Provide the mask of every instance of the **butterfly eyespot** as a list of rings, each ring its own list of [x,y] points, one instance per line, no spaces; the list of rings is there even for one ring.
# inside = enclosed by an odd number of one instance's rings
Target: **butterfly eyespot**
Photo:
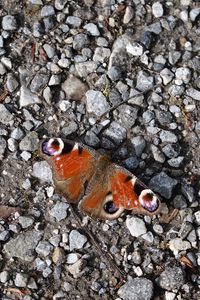
[[[43,153],[49,156],[53,156],[61,154],[64,147],[64,145],[63,141],[59,138],[51,138],[53,139],[49,139],[42,142],[41,149]]]
[[[108,202],[104,204],[104,208],[105,212],[109,214],[113,214],[117,212],[119,208],[116,207],[113,201],[108,201]]]
[[[145,209],[149,212],[152,213],[158,210],[160,203],[160,202],[156,195],[150,190],[146,189],[147,190],[143,190],[140,195],[139,198],[140,203],[144,209]]]

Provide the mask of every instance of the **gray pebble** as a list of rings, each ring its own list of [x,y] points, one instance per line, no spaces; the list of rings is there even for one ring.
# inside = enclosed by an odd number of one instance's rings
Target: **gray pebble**
[[[156,22],[151,24],[146,28],[149,30],[149,31],[157,35],[158,35],[162,32],[162,28],[160,22]]]
[[[90,74],[96,71],[97,67],[98,67],[98,63],[94,61],[88,61],[84,62],[76,63],[75,66],[77,72],[80,77],[85,78]]]
[[[190,69],[186,67],[180,67],[179,69],[178,67],[175,73],[177,79],[180,80],[180,83],[188,84],[190,82],[192,74],[191,73]]]
[[[55,11],[53,6],[51,5],[44,5],[41,10],[41,17],[46,17],[50,16],[55,15]]]
[[[110,106],[102,92],[97,91],[93,90],[88,90],[86,93],[86,108],[87,112],[94,115],[98,117],[102,116],[103,114],[109,110]]]
[[[173,190],[176,186],[178,183],[178,181],[177,180],[170,177],[164,172],[162,172],[157,175],[151,178],[149,185],[151,189],[155,192],[157,192],[162,196],[168,199],[170,199],[172,195]]]
[[[74,37],[73,42],[73,48],[78,51],[82,49],[82,48],[87,46],[90,43],[87,35],[83,33],[78,33],[80,34],[76,34]]]
[[[160,73],[160,75],[163,81],[163,84],[166,85],[171,82],[174,76],[173,72],[171,72],[168,68],[164,68]]]
[[[84,245],[87,241],[87,239],[84,235],[80,234],[77,230],[72,230],[69,235],[69,243],[70,251],[73,251],[75,249],[82,249]]]
[[[73,120],[69,120],[67,123],[67,126],[64,126],[62,129],[62,133],[66,136],[67,136],[77,131],[78,127],[77,123]]]
[[[18,127],[16,128],[12,131],[10,135],[11,137],[12,138],[18,141],[19,140],[24,136],[24,132],[21,130],[22,129]]]
[[[168,57],[169,62],[171,65],[175,65],[179,60],[181,56],[181,52],[179,51],[170,51]]]
[[[23,227],[21,228],[27,228],[31,226],[34,222],[34,219],[30,217],[23,216],[19,216],[18,220],[20,225]]]
[[[196,8],[191,9],[189,14],[191,21],[193,21],[194,22],[199,15],[200,13],[200,7],[196,7]]]
[[[104,135],[112,140],[117,144],[120,144],[126,137],[126,129],[123,127],[118,123],[114,121],[110,124],[110,125],[108,129],[105,130],[105,134]]]
[[[2,271],[0,274],[0,282],[2,283],[6,283],[9,279],[9,272],[7,271]]]
[[[9,257],[15,257],[19,258],[23,261],[29,262],[33,261],[34,257],[35,256],[33,251],[36,247],[38,243],[42,236],[42,233],[35,230],[31,231],[28,231],[23,233],[19,235],[15,238],[9,240],[4,246],[4,250],[8,256]]]
[[[52,183],[52,173],[51,169],[49,165],[46,161],[42,161],[40,162],[35,162],[33,165],[33,171],[32,175],[37,178],[44,182],[47,182]]]
[[[147,110],[143,113],[143,115],[142,116],[145,124],[151,123],[149,122],[155,118],[155,113],[153,111]]]
[[[80,27],[82,22],[81,18],[80,18],[76,16],[68,16],[66,20],[66,23],[70,25],[75,28],[76,28]]]
[[[17,29],[17,23],[15,17],[11,15],[7,15],[3,17],[2,20],[2,27],[3,29],[8,31],[12,31]]]
[[[41,102],[38,96],[30,91],[26,86],[22,85],[20,91],[20,100],[19,98],[20,107],[23,107],[31,105],[38,103],[40,103]]]
[[[176,158],[171,158],[171,159],[167,161],[169,165],[175,168],[179,168],[181,165],[184,159],[184,156],[180,156]]]
[[[163,143],[176,143],[178,140],[177,136],[173,133],[169,131],[165,130],[161,130],[159,134],[160,138]]]
[[[200,225],[200,210],[194,213],[196,223],[199,225]]]
[[[0,34],[0,48],[3,48],[4,44],[4,41],[2,36]]]
[[[185,182],[181,185],[181,190],[183,194],[189,201],[190,202],[192,203],[195,199],[195,192],[193,187]]]
[[[140,44],[136,42],[132,42],[134,43],[128,43],[128,45],[126,47],[127,52],[132,55],[138,57],[136,56],[140,56],[142,55],[144,50],[143,51],[143,46]]]
[[[31,132],[29,132],[21,141],[19,145],[20,150],[23,151],[28,151],[32,152],[38,149],[38,145],[39,141],[37,132],[33,131]]]
[[[55,218],[58,222],[66,218],[67,214],[67,212],[69,205],[65,203],[61,202],[57,202],[54,206],[50,211],[51,212],[49,212],[51,216]]]
[[[35,250],[39,255],[45,256],[45,257],[49,255],[51,250],[53,249],[53,246],[47,241],[40,241]]]
[[[53,74],[50,78],[48,85],[51,86],[59,85],[61,82],[61,76],[59,75],[55,75]]]
[[[147,229],[143,220],[137,217],[129,217],[131,218],[127,218],[126,223],[127,228],[129,229],[130,233],[133,237],[138,237],[146,233],[147,231]]]
[[[49,79],[49,76],[45,74],[43,74],[37,73],[34,77],[32,81],[31,80],[30,88],[31,92],[36,93],[40,92],[47,84]]]
[[[56,9],[59,10],[63,10],[68,0],[55,0],[55,3],[54,4]]]
[[[4,75],[6,73],[6,69],[2,63],[0,63],[0,75]]]
[[[110,56],[111,52],[109,48],[101,47],[97,47],[95,50],[93,58],[93,60],[98,62],[103,63],[107,61]]]
[[[187,206],[187,204],[185,198],[181,195],[177,195],[173,200],[173,204],[175,208],[180,209],[186,208]]]
[[[28,275],[23,273],[17,273],[15,278],[14,282],[17,287],[26,287],[28,282]]]
[[[146,142],[142,136],[137,136],[133,138],[132,137],[131,142],[134,148],[135,152],[138,157],[140,157],[143,152],[143,150],[144,150],[146,146]]]
[[[186,94],[190,97],[195,100],[200,101],[200,91],[192,87],[190,89],[189,87],[186,91]]]
[[[141,277],[139,278],[133,278],[135,279],[130,278],[118,291],[118,295],[124,300],[148,300],[152,299],[153,293],[153,283],[148,279]]]
[[[35,37],[39,37],[44,34],[44,29],[42,25],[39,21],[35,21],[37,22],[34,22],[33,27],[33,36]]]
[[[3,124],[7,125],[12,121],[13,117],[12,113],[10,113],[8,109],[7,109],[5,105],[0,103],[0,122]]]
[[[6,140],[2,137],[0,137],[0,160],[4,159],[3,158],[3,156],[5,152],[7,145]]]
[[[0,241],[3,242],[4,242],[9,239],[10,235],[9,231],[8,230],[4,230],[0,232]]]
[[[155,161],[162,163],[166,162],[165,161],[165,157],[163,153],[159,150],[159,148],[154,145],[152,145],[151,148],[153,156]]]
[[[12,93],[14,91],[15,91],[19,84],[15,77],[14,77],[12,73],[9,73],[7,76],[6,84],[8,91]]]
[[[124,160],[123,159],[123,163],[124,167],[131,171],[135,170],[138,166],[139,164],[139,159],[138,161],[137,157],[132,156],[128,158]]]
[[[110,68],[109,69],[107,73],[108,77],[113,81],[117,81],[121,78],[122,74],[121,69],[118,67],[113,66]]]
[[[137,76],[137,81],[136,88],[142,92],[146,92],[152,89],[153,89],[154,81],[154,77],[150,75],[143,71],[139,71],[138,75]]]
[[[164,12],[162,4],[159,2],[154,2],[152,6],[152,12],[155,18],[159,18],[163,16],[163,12]]]
[[[83,28],[87,30],[87,32],[91,34],[93,36],[99,36],[100,34],[99,30],[98,29],[97,25],[96,25],[93,23],[90,23],[86,24]]]
[[[176,266],[172,267],[167,267],[161,274],[158,279],[158,283],[160,287],[166,290],[170,291],[174,289],[179,289],[185,282],[185,274],[181,267],[177,267]]]
[[[174,144],[168,144],[162,148],[163,153],[169,158],[174,158],[178,156],[180,152],[180,146],[176,143]]]

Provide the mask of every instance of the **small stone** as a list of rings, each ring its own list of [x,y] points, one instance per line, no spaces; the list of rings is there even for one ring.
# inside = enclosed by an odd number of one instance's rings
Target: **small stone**
[[[34,222],[34,219],[30,217],[22,216],[21,215],[18,219],[19,223],[22,227],[23,228],[27,228],[31,226]]]
[[[157,192],[162,196],[168,199],[170,199],[172,195],[173,190],[176,186],[178,183],[178,181],[177,180],[170,177],[164,172],[162,172],[157,175],[151,178],[149,185],[154,192]]]
[[[93,58],[93,60],[98,62],[103,63],[107,61],[108,61],[108,59],[110,56],[111,52],[109,48],[101,47],[97,47],[95,50]]]
[[[168,56],[169,62],[171,65],[175,65],[179,60],[181,57],[181,52],[179,51],[170,51],[169,54],[169,58]]]
[[[54,15],[55,15],[55,11],[53,6],[51,5],[44,5],[41,10],[41,17],[48,17]]]
[[[13,92],[15,91],[19,84],[18,82],[13,75],[14,74],[9,73],[7,76],[6,84],[8,91],[12,93]]]
[[[48,44],[44,44],[43,47],[47,55],[50,59],[54,57],[55,53],[55,48]],[[45,77],[47,77],[46,75]]]
[[[12,152],[16,151],[17,147],[17,143],[15,139],[11,138],[10,137],[7,141],[8,145],[8,149]]]
[[[32,276],[29,280],[27,287],[31,289],[38,289],[38,287],[33,277]]]
[[[2,63],[6,68],[6,69],[11,70],[12,68],[12,62],[10,58],[6,57],[2,57],[1,61]]]
[[[162,152],[169,158],[174,158],[178,156],[180,152],[180,146],[176,143],[174,144],[168,144],[162,148]]]
[[[143,220],[137,217],[129,217],[131,218],[127,218],[126,223],[126,225],[130,232],[132,236],[137,237],[138,237],[146,233],[147,231],[145,224]]]
[[[37,73],[34,77],[32,81],[31,80],[30,88],[31,92],[36,93],[40,92],[47,84],[49,79],[49,76],[44,74]]]
[[[37,132],[33,131],[32,131],[28,133],[21,141],[19,145],[20,150],[23,151],[28,151],[32,152],[38,149],[38,145],[39,141]]]
[[[113,81],[117,81],[121,78],[122,74],[121,69],[119,67],[113,66],[110,68],[109,69],[107,73],[108,77]]]
[[[28,88],[23,85],[22,84],[20,91],[20,100],[19,98],[20,107],[23,107],[31,105],[38,103],[42,102],[41,101],[37,95],[31,92]]]
[[[62,128],[62,133],[66,136],[67,136],[75,132],[77,132],[78,128],[78,127],[77,123],[73,120],[69,120],[67,124],[68,125]]]
[[[163,81],[163,84],[166,85],[171,82],[174,76],[174,75],[168,68],[164,68],[160,73],[160,75]]]
[[[45,241],[40,241],[35,250],[36,250],[36,252],[40,255],[45,256],[45,257],[49,255],[51,250],[52,250],[53,247],[52,246],[49,242]]]
[[[88,89],[88,88],[87,84],[83,82],[78,78],[74,76],[69,76],[64,82],[62,85],[62,88],[64,91],[67,99],[71,100],[80,101],[85,95]]]
[[[9,125],[10,121],[11,122],[13,118],[12,112],[11,114],[8,109],[7,109],[5,105],[0,103],[0,121],[2,124]]]
[[[75,36],[73,40],[73,48],[78,51],[82,49],[82,48],[87,46],[90,43],[87,35],[83,33],[80,33],[76,35]]]
[[[152,144],[151,148],[153,156],[155,161],[162,163],[166,162],[165,161],[165,157],[163,153],[159,150],[159,148],[153,145]]]
[[[2,271],[0,274],[0,282],[2,283],[6,283],[9,279],[9,272],[7,271]]]
[[[114,141],[117,145],[121,143],[122,143],[122,142],[126,137],[126,129],[123,127],[118,123],[114,121],[110,124],[110,126],[105,131],[104,136],[109,138]]]
[[[155,18],[159,18],[163,16],[163,7],[161,3],[159,2],[155,2],[154,4],[153,2],[152,8],[152,12]]]
[[[22,184],[22,188],[26,190],[29,190],[27,189],[31,188],[31,183],[29,179],[27,178]]]
[[[17,273],[15,278],[14,282],[17,287],[26,287],[27,285],[28,279],[28,275],[23,273]]]
[[[4,242],[9,239],[10,235],[9,231],[8,230],[4,230],[0,232],[0,242]]]
[[[167,292],[166,290],[165,295],[165,300],[175,300],[176,294],[171,292]]]
[[[97,26],[93,23],[90,23],[86,24],[83,28],[87,30],[87,32],[91,34],[93,36],[99,36],[100,34],[100,33]]]
[[[182,240],[181,238],[174,238],[169,241],[169,246],[170,250],[174,253],[175,257],[177,255],[179,251],[185,251],[189,249],[191,249],[191,245],[190,242]]]
[[[31,155],[30,152],[26,151],[22,151],[22,153],[20,155],[22,158],[23,159],[26,161],[29,161],[27,160],[31,159]]]
[[[79,259],[80,257],[81,256],[75,253],[71,253],[67,255],[67,264],[73,264],[77,262]]]
[[[23,131],[18,127],[14,129],[11,133],[11,138],[15,139],[16,140],[20,140],[24,135]]]
[[[179,168],[182,163],[184,159],[184,156],[180,156],[176,158],[172,158],[167,161],[169,165],[175,168]]]
[[[77,277],[78,277],[85,264],[83,260],[79,259],[77,262],[71,265],[67,266],[67,270],[72,274],[70,275],[74,275],[72,276],[76,278]]]
[[[2,22],[2,28],[7,31],[12,31],[17,29],[17,23],[15,17],[11,15],[7,15],[3,17]]]
[[[33,251],[34,251],[38,243],[42,236],[42,233],[35,230],[31,231],[24,232],[16,237],[9,240],[4,246],[4,250],[8,256],[9,257],[15,257],[19,258],[23,261],[30,262],[34,260],[35,255]]]
[[[52,173],[51,169],[49,165],[46,161],[42,161],[40,162],[35,162],[33,165],[33,171],[32,175],[37,178],[44,182],[47,182],[52,183]]]
[[[102,116],[105,112],[109,110],[110,106],[102,92],[97,91],[93,90],[88,90],[86,93],[86,106],[87,112],[93,114],[98,117]]]
[[[161,130],[159,134],[160,138],[163,143],[176,143],[178,140],[177,136],[173,133],[169,131],[165,130]]]
[[[90,74],[95,72],[97,70],[98,64],[97,62],[93,61],[88,61],[84,62],[76,63],[75,66],[77,72],[80,77],[85,78]]]
[[[118,295],[124,300],[148,300],[152,299],[153,295],[153,283],[148,279],[141,277],[139,278],[133,278],[135,279],[130,278],[118,291]]]
[[[4,75],[6,73],[6,69],[2,63],[0,63],[0,75]]]
[[[194,22],[199,15],[200,13],[200,7],[196,7],[196,8],[191,9],[189,14],[190,16],[191,21]]]
[[[142,136],[138,136],[133,138],[132,137],[131,142],[134,148],[136,154],[139,158],[142,155],[143,151],[144,150],[146,146],[146,142]]]
[[[69,206],[68,204],[61,202],[57,202],[54,206],[50,211],[51,212],[49,212],[51,216],[55,218],[58,222],[66,218],[67,214],[67,210]]]
[[[132,6],[127,6],[125,10],[125,13],[123,19],[123,24],[128,24],[132,19],[134,15],[134,10]]]
[[[3,48],[4,44],[4,41],[2,36],[0,34],[0,48]]]
[[[190,97],[195,100],[200,101],[200,91],[194,88],[189,88],[186,90],[186,94]]]
[[[76,16],[68,16],[66,20],[66,23],[70,25],[75,28],[76,28],[80,27],[82,22],[81,18],[80,18]]]
[[[177,69],[175,73],[176,78],[182,82],[180,83],[188,84],[190,82],[192,74],[191,73],[190,69],[186,67],[181,67]]]
[[[195,218],[195,222],[199,225],[200,225],[200,210],[194,213]]]
[[[153,89],[154,81],[154,77],[150,75],[143,71],[139,71],[138,75],[137,76],[137,81],[136,88],[142,92],[146,92],[152,89]]]
[[[132,156],[124,160],[122,161],[124,162],[122,162],[125,167],[126,168],[131,171],[136,169],[137,168],[139,164],[139,159],[138,161],[137,157],[134,157]]]
[[[6,140],[2,137],[0,137],[0,160],[4,159],[3,158],[3,156],[5,152],[7,145]]]
[[[126,47],[127,52],[132,55],[138,57],[136,56],[141,56],[143,53],[143,46],[140,44],[136,42],[132,42],[134,43],[129,43]]]
[[[194,200],[195,202],[195,192],[193,187],[185,182],[184,181],[181,187],[181,190],[183,194],[188,200],[188,201],[192,203]]]
[[[60,75],[52,75],[50,78],[48,85],[51,86],[59,85],[61,81],[61,79]]]
[[[175,267],[167,267],[161,274],[158,279],[158,283],[160,287],[166,290],[170,291],[174,289],[179,289],[185,282],[185,273],[182,269],[182,268],[174,266]]]
[[[87,241],[87,239],[84,235],[80,234],[77,230],[72,230],[69,235],[69,243],[70,251],[73,251],[75,249],[82,249],[84,245]]]
[[[54,251],[53,252],[52,259],[55,265],[56,263],[57,267],[59,265],[61,265],[64,259],[64,253],[63,249],[59,247],[55,247]]]

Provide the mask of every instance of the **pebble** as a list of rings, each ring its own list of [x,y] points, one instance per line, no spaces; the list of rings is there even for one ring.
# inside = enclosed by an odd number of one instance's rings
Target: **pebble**
[[[191,9],[189,15],[192,22],[194,22],[199,15],[200,13],[200,7],[196,7],[196,8]]]
[[[51,212],[49,212],[52,217],[53,217],[59,222],[64,219],[66,218],[67,214],[67,212],[69,205],[65,203],[61,202],[57,202],[50,211]]]
[[[126,223],[126,225],[130,232],[132,236],[137,237],[138,237],[146,233],[147,231],[144,221],[142,219],[135,217],[129,217],[131,218],[127,218]]]
[[[42,161],[40,162],[35,162],[33,165],[33,170],[32,175],[40,180],[44,182],[47,182],[52,183],[52,173],[51,169],[49,165],[46,161]]]
[[[65,256],[64,251],[63,249],[59,247],[55,247],[53,252],[52,259],[52,260],[54,263],[55,264],[58,266],[59,265],[61,265],[64,260]]]
[[[75,66],[76,70],[78,74],[81,78],[85,78],[90,74],[95,72],[98,66],[98,63],[94,61],[88,61],[84,62],[76,63]]]
[[[139,158],[142,155],[143,151],[144,150],[146,146],[146,142],[142,136],[137,136],[133,138],[132,137],[131,142],[134,148],[136,154]]]
[[[165,157],[163,153],[161,152],[157,146],[152,145],[151,148],[154,160],[158,162],[163,163],[165,162]]]
[[[49,79],[49,76],[45,74],[43,74],[37,73],[34,77],[32,81],[31,80],[30,89],[32,93],[37,93],[41,91],[47,84]]]
[[[110,56],[111,52],[109,48],[101,47],[97,47],[95,50],[93,57],[93,60],[97,62],[99,62],[103,64],[103,63],[108,61],[108,59]]]
[[[44,5],[41,10],[41,17],[45,18],[43,17],[48,17],[54,15],[55,15],[55,11],[53,6],[51,5]]]
[[[76,28],[80,27],[82,22],[81,18],[74,16],[68,16],[66,20],[66,23],[70,25],[74,28]]]
[[[82,249],[86,242],[87,242],[87,238],[82,234],[80,233],[76,230],[72,230],[69,235],[69,243],[70,251],[73,251],[75,249]]]
[[[76,35],[75,36],[73,39],[73,49],[77,50],[78,51],[82,49],[82,48],[87,46],[90,43],[87,35],[83,33],[80,33]]]
[[[200,225],[200,210],[194,213],[195,218],[195,222],[199,225]]]
[[[191,73],[190,69],[186,67],[180,67],[179,69],[178,67],[175,73],[176,79],[180,80],[180,84],[185,83],[183,84],[188,84],[190,82],[192,74]]]
[[[162,17],[164,12],[162,4],[159,2],[154,2],[152,6],[152,12],[155,18],[158,18]]]
[[[137,76],[137,80],[136,87],[139,91],[144,92],[146,92],[153,89],[154,81],[154,77],[149,75],[149,74],[143,71],[139,71]]]
[[[28,275],[23,273],[17,273],[15,278],[14,282],[17,287],[26,287],[28,282]]]
[[[158,278],[158,283],[160,287],[166,290],[171,291],[175,289],[179,289],[185,282],[185,273],[182,269],[182,268],[174,266],[175,267],[166,267],[166,268],[161,274]]]
[[[122,74],[121,69],[118,67],[113,66],[108,70],[107,74],[110,79],[115,82],[116,81],[117,81],[121,78]]]
[[[124,300],[148,300],[152,299],[154,291],[153,288],[153,284],[150,280],[143,277],[139,277],[141,278],[129,278],[129,279],[118,291],[118,295]]]
[[[67,264],[73,264],[77,262],[79,259],[80,257],[81,256],[76,253],[69,253],[67,256]]]
[[[2,271],[0,274],[0,282],[2,283],[6,283],[9,279],[9,272],[7,271]]]
[[[169,241],[169,246],[170,250],[174,253],[175,257],[177,255],[179,251],[185,251],[189,249],[191,249],[191,245],[190,242],[183,240],[180,238],[174,238]]]
[[[10,122],[12,121],[13,117],[12,113],[7,109],[5,105],[0,103],[0,121],[2,124],[9,125]]]
[[[78,101],[82,100],[82,99],[85,95],[88,89],[88,88],[87,84],[83,82],[78,78],[74,76],[69,76],[62,84],[62,88],[65,93],[67,99],[72,100]]]
[[[23,138],[19,144],[19,147],[21,151],[28,151],[33,152],[38,149],[38,145],[39,141],[37,132],[33,131],[30,132]]]
[[[38,103],[41,103],[41,101],[39,97],[35,94],[31,92],[28,88],[23,85],[22,85],[20,89],[20,100],[19,98],[20,107],[24,107]]]
[[[2,160],[6,149],[7,148],[7,144],[5,139],[2,137],[0,137],[0,160]]]
[[[200,101],[200,91],[196,89],[191,87],[192,88],[188,88],[186,91],[186,94],[190,97],[195,100]]]
[[[174,76],[174,73],[169,70],[168,68],[164,68],[160,73],[160,75],[163,81],[163,84],[166,85],[171,82]]]
[[[86,108],[87,112],[96,116],[97,117],[99,117],[109,110],[110,106],[102,92],[97,91],[93,90],[88,90],[86,93]]]
[[[34,222],[34,219],[30,217],[23,216],[19,216],[18,220],[20,225],[21,225],[22,228],[27,228],[31,226]]]
[[[144,50],[143,49],[142,45],[136,42],[132,42],[134,43],[129,43],[126,47],[127,52],[132,55],[138,57],[136,56],[140,56],[142,55]]]
[[[13,92],[16,90],[19,84],[15,77],[12,75],[14,74],[8,73],[7,76],[6,84],[7,88],[8,91],[12,93]]]
[[[170,177],[164,172],[162,172],[157,175],[152,177],[152,178],[150,181],[149,186],[153,191],[158,193],[162,196],[168,199],[170,199],[172,195],[172,193],[175,187],[177,186],[178,182],[177,180]]]
[[[3,242],[4,242],[9,239],[10,235],[9,231],[8,230],[4,230],[0,232],[0,241]]]
[[[183,162],[184,160],[184,156],[180,156],[176,158],[172,158],[167,161],[170,166],[175,168],[179,168]]]
[[[19,139],[23,138],[24,134],[21,128],[17,127],[18,128],[13,129],[11,133],[11,138],[15,139],[16,140],[21,140]]]
[[[173,133],[169,131],[165,130],[161,130],[159,134],[159,136],[162,142],[165,143],[176,143],[178,140],[177,136]]]
[[[105,136],[111,139],[112,140],[117,144],[123,143],[122,142],[126,137],[126,129],[123,127],[118,123],[114,121],[110,124],[110,125],[105,131],[104,136]]]
[[[17,29],[17,23],[15,17],[11,15],[7,15],[3,17],[2,20],[2,28],[7,31],[13,31]]]
[[[51,244],[47,241],[40,241],[35,250],[38,254],[45,257],[48,256],[53,248]]]
[[[94,36],[98,37],[100,34],[98,27],[93,23],[89,23],[84,26],[83,27],[87,32],[93,36]]]
[[[16,257],[21,259],[22,261],[29,262],[33,261],[35,257],[34,251],[36,247],[42,236],[42,232],[37,231],[35,230],[31,230],[33,231],[22,232],[24,233],[20,234],[15,238],[11,238],[4,246],[4,250],[7,256],[11,258],[12,257]]]

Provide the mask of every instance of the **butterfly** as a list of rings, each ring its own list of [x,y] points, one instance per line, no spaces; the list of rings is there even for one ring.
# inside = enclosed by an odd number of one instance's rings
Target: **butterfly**
[[[95,219],[106,219],[111,220],[120,216],[124,210],[132,210],[134,213],[150,215],[158,214],[160,207],[160,201],[157,195],[154,193],[134,175],[124,168],[112,162],[108,156],[100,154],[99,152],[85,145],[70,140],[58,138],[49,138],[44,140],[40,144],[39,155],[48,162],[52,169],[54,183],[57,190],[71,203],[77,203],[80,210]]]

